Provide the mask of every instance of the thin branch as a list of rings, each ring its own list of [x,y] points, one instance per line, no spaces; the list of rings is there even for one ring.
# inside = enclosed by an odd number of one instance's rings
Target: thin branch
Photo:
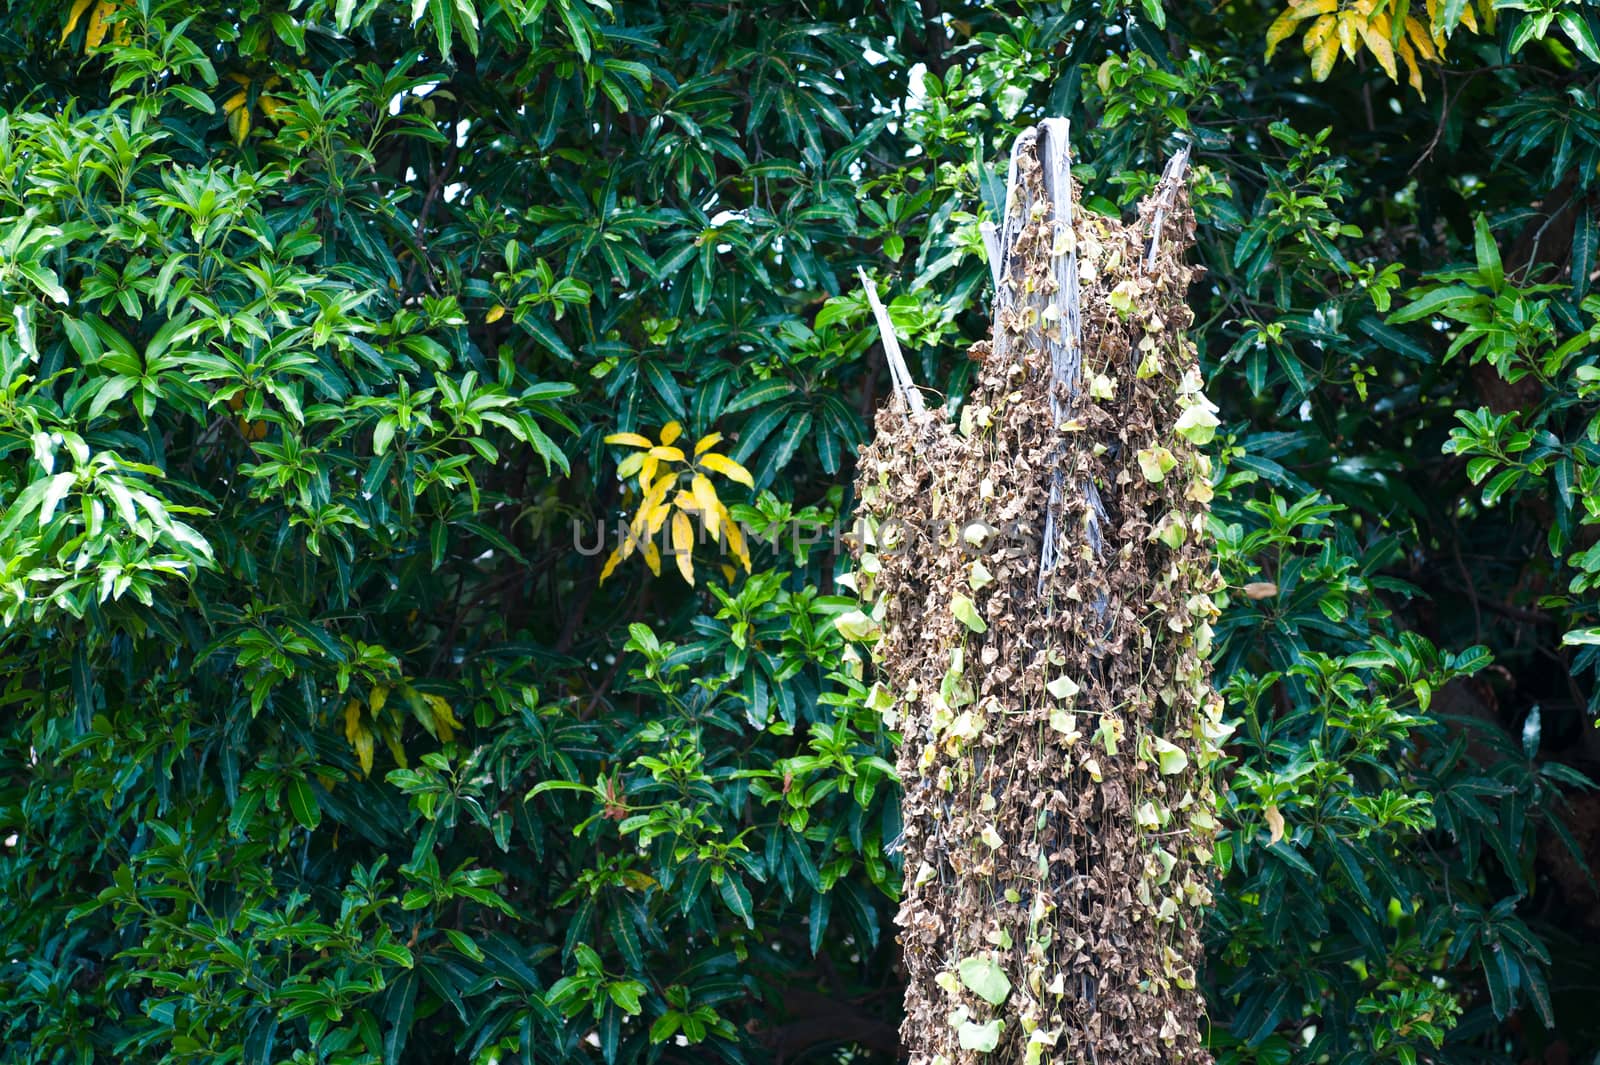
[[[1190,146],[1186,144],[1171,157],[1165,166],[1161,180],[1162,189],[1152,223],[1149,248],[1145,260],[1145,269],[1147,273],[1154,271],[1166,215],[1175,203],[1178,189],[1186,181],[1190,150]]]
[[[999,227],[992,221],[983,221],[979,228],[984,243],[994,285],[998,293],[1002,280],[1002,270],[1003,252],[1000,242]]]
[[[921,415],[924,411],[924,403],[911,375],[900,348],[897,335],[885,307],[881,302],[875,285],[862,267],[858,267],[858,274],[879,329],[882,343],[896,391],[912,415]]]

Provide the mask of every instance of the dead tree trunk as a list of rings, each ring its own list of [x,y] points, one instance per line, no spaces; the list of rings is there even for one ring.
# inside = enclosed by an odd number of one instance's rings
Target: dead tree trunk
[[[909,981],[902,1037],[915,1065],[999,1062],[1202,1062],[1197,923],[1206,901],[1214,800],[1205,772],[1226,732],[1206,664],[1217,579],[1205,541],[1211,465],[1197,447],[1209,441],[1217,421],[1201,389],[1184,297],[1192,272],[1181,260],[1193,232],[1181,152],[1131,224],[1078,212],[1069,166],[1066,120],[1054,119],[1021,134],[1011,156],[1006,214],[986,235],[997,292],[992,336],[969,353],[983,368],[957,427],[923,406],[895,349],[897,401],[879,415],[877,441],[861,455],[858,487],[865,527],[856,580],[883,633],[873,652],[903,738],[898,767],[905,789],[905,885],[898,921]]]

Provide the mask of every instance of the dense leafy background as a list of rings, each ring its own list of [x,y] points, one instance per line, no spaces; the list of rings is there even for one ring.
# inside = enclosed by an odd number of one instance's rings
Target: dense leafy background
[[[1073,118],[1089,202],[1110,213],[1138,196],[1180,138],[1193,141],[1201,260],[1197,338],[1228,426],[1218,450],[1219,559],[1231,586],[1217,660],[1236,719],[1207,976],[1218,1053],[1232,1062],[1587,1060],[1600,1046],[1592,1007],[1600,901],[1578,858],[1600,852],[1600,810],[1584,791],[1600,624],[1596,407],[1600,8],[1569,0],[1432,5],[1333,1],[1196,4],[687,4],[529,0],[214,4],[11,1],[0,35],[0,692],[0,1058],[31,1062],[392,1062],[892,1056],[899,996],[892,931],[897,809],[873,678],[830,620],[854,605],[831,534],[886,379],[853,272],[864,265],[886,290],[919,379],[957,408],[971,371],[960,350],[985,329],[986,271],[975,224],[996,209],[1002,155],[1016,129],[1049,112]],[[764,539],[698,547],[689,576],[636,552],[600,581],[620,522],[677,509],[641,495],[620,431],[661,439],[677,421],[682,469],[700,440],[741,465],[703,469],[715,500]]]

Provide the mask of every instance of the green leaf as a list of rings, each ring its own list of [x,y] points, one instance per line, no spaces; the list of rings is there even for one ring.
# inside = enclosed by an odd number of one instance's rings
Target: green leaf
[[[812,425],[812,416],[810,412],[801,410],[795,414],[775,437],[756,477],[758,487],[771,483],[778,473],[786,469],[802,442],[807,437]]]
[[[1571,11],[1563,11],[1556,16],[1556,21],[1564,34],[1587,59],[1595,63],[1600,63],[1600,49],[1586,21],[1580,13]]]
[[[291,811],[296,821],[305,828],[313,830],[320,824],[321,816],[320,806],[308,781],[300,777],[294,777],[289,780],[285,790],[285,794]]]
[[[548,351],[562,359],[572,361],[574,356],[571,350],[552,324],[544,321],[531,312],[518,317],[516,324]]]
[[[417,988],[420,977],[417,969],[410,969],[394,980],[385,993],[385,1029],[383,1037],[383,1058],[385,1065],[400,1065],[401,1057],[407,1043],[414,1016]]]
[[[1391,351],[1424,365],[1431,364],[1434,360],[1432,353],[1424,346],[1402,332],[1387,325],[1383,320],[1369,316],[1361,319],[1357,324],[1357,328]]]
[[[774,402],[796,392],[795,386],[787,380],[779,379],[772,379],[743,390],[722,409],[724,414],[738,413]]]
[[[996,1018],[982,1024],[971,1021],[962,1022],[957,1028],[958,1044],[962,1049],[979,1053],[990,1053],[997,1047],[1004,1024],[1003,1020]]]
[[[1591,276],[1595,271],[1600,253],[1600,208],[1591,205],[1578,210],[1573,232],[1570,273],[1574,298],[1580,300],[1588,293],[1591,282]]]
[[[722,899],[731,911],[745,922],[747,928],[753,929],[755,925],[753,903],[751,895],[738,874],[730,870],[723,877],[719,888]]]
[[[1157,446],[1157,447],[1141,449],[1137,452],[1136,459],[1142,474],[1148,482],[1157,483],[1164,481],[1165,477],[1176,465],[1176,459],[1167,447]]]
[[[1167,740],[1158,737],[1153,740],[1153,746],[1157,755],[1159,771],[1164,775],[1175,775],[1183,772],[1188,767],[1188,758],[1185,752]]]
[[[865,642],[876,638],[882,633],[879,625],[871,617],[860,610],[851,610],[834,618],[834,626],[845,639],[858,642]]]
[[[658,1044],[666,1041],[677,1033],[683,1016],[675,1010],[670,1010],[657,1018],[652,1024],[649,1034],[651,1044]]]
[[[1003,970],[992,958],[985,956],[963,958],[958,964],[957,971],[962,984],[981,998],[993,1005],[997,1006],[1004,1002],[1010,993],[1012,985]]]
[[[973,632],[978,633],[986,632],[988,627],[973,601],[964,594],[956,593],[952,598],[951,611],[955,618]]]
[[[822,948],[831,913],[832,893],[821,890],[813,892],[808,919],[809,938],[812,954],[814,958]]]
[[[1184,410],[1177,420],[1174,428],[1178,434],[1196,446],[1202,446],[1211,442],[1220,423],[1219,419],[1203,405],[1197,403]]]
[[[485,955],[481,948],[465,933],[455,929],[447,928],[440,929],[458,952],[476,962],[481,962],[485,960]]]
[[[414,21],[416,4],[424,4],[430,14],[440,57],[448,58],[451,44],[453,20],[451,0],[414,0]]]
[[[46,296],[57,303],[64,305],[70,303],[68,295],[53,272],[38,262],[22,261],[14,264],[17,270]]]
[[[1067,675],[1063,674],[1054,678],[1046,684],[1047,692],[1055,698],[1064,701],[1073,699],[1081,690],[1080,686]]]
[[[1456,304],[1477,302],[1481,297],[1478,292],[1463,285],[1448,285],[1429,290],[1384,319],[1390,325],[1403,324],[1429,317]]]
[[[1504,286],[1504,276],[1500,255],[1486,218],[1482,213],[1475,217],[1474,228],[1474,247],[1478,272],[1492,290],[1497,292]]]
[[[684,418],[687,412],[681,388],[669,370],[660,361],[647,359],[642,364],[645,377],[668,410],[678,419]]]
[[[168,87],[167,91],[193,108],[207,115],[215,114],[216,105],[209,95],[191,86],[183,85],[173,85]]]

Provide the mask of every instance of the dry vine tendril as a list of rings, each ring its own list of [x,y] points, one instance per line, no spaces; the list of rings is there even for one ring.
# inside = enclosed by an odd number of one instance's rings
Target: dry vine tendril
[[[989,240],[998,292],[992,338],[971,351],[984,368],[957,427],[899,397],[878,419],[876,442],[862,453],[857,484],[866,534],[858,550],[858,589],[872,610],[880,704],[902,729],[906,885],[898,918],[909,980],[903,1040],[917,1065],[984,1060],[1143,1062],[1204,1061],[1195,975],[1215,807],[1207,771],[1228,731],[1206,662],[1219,582],[1204,538],[1212,469],[1201,451],[1218,423],[1201,389],[1184,298],[1193,270],[1181,261],[1193,233],[1180,152],[1132,225],[1075,211],[1063,119],[1021,134],[1012,156],[1006,215]]]

